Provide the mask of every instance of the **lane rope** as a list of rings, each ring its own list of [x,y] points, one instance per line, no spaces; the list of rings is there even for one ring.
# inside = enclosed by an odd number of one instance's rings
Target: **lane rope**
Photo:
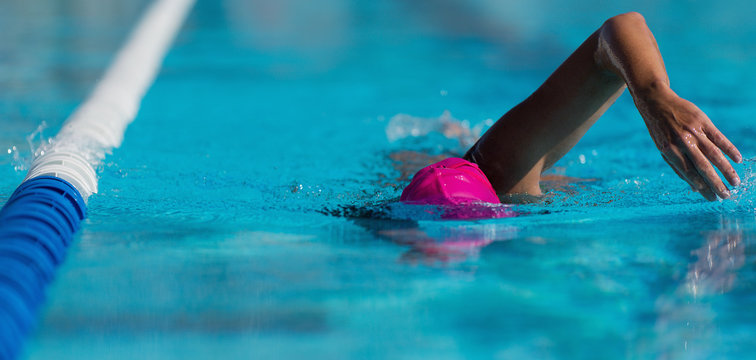
[[[24,340],[36,323],[37,310],[44,300],[46,286],[53,280],[56,269],[64,259],[66,251],[86,215],[86,201],[98,188],[97,168],[111,151],[121,145],[126,128],[136,116],[145,93],[154,81],[161,64],[172,42],[193,5],[195,0],[158,0],[151,4],[90,95],[65,122],[58,134],[49,143],[39,150],[23,182],[15,191],[0,211],[0,359],[12,359],[18,357]]]

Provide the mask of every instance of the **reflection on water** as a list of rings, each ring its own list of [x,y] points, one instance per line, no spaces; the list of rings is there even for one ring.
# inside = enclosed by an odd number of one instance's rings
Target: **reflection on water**
[[[719,228],[702,234],[701,246],[691,251],[692,260],[683,279],[672,292],[658,299],[655,306],[658,316],[655,328],[657,335],[657,351],[662,359],[692,358],[699,359],[711,358],[721,351],[717,346],[721,341],[721,335],[717,321],[718,312],[717,305],[724,299],[721,297],[737,286],[737,274],[746,262],[745,251],[748,241],[754,237],[753,233],[743,229],[747,224],[744,220],[722,216]]]
[[[476,260],[482,248],[496,241],[504,241],[512,239],[517,235],[517,228],[494,223],[476,223],[472,222],[460,223],[438,221],[434,222],[421,222],[410,220],[405,221],[361,218],[353,219],[354,223],[364,228],[379,237],[404,246],[409,246],[408,250],[401,255],[400,261],[415,264],[421,263],[428,265],[439,263],[455,263],[470,260]]]
[[[736,220],[730,221],[723,217],[722,224],[722,229],[710,232],[705,237],[706,241],[702,247],[693,251],[693,255],[698,259],[691,265],[686,277],[686,282],[689,293],[695,298],[725,293],[732,289],[736,280],[736,273],[745,263],[745,245],[743,241],[744,233],[740,228],[740,221]]]

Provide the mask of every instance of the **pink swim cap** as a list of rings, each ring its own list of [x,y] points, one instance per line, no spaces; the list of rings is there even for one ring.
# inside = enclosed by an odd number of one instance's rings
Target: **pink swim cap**
[[[485,175],[476,164],[460,158],[449,158],[428,166],[420,170],[413,178],[411,182],[403,191],[400,200],[409,203],[433,205],[455,205],[469,203],[478,203],[482,202],[498,204],[500,202],[492,186]]]

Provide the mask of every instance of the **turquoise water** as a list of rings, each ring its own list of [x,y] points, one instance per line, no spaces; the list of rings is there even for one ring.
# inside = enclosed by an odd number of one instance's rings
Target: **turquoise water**
[[[647,1],[629,5],[547,0],[517,6],[493,1],[285,1],[199,0],[123,142],[100,168],[100,193],[89,199],[89,216],[49,292],[37,329],[25,347],[25,359],[46,359],[367,358],[600,358],[738,359],[750,357],[756,326],[751,308],[756,290],[753,162],[736,167],[744,181],[731,200],[709,203],[689,191],[660,158],[627,94],[555,168],[556,173],[592,180],[555,193],[549,203],[517,207],[521,217],[479,221],[416,221],[423,211],[398,207],[379,217],[366,216],[381,203],[397,197],[405,183],[390,156],[403,149],[433,154],[464,152],[465,146],[437,131],[444,121],[458,122],[475,134],[530,93],[574,48],[609,16],[634,9],[643,13],[659,41],[675,90],[700,106],[749,159],[754,157],[754,89],[754,2],[719,3]],[[84,99],[148,2],[17,0],[0,2],[0,180],[0,200],[4,201],[23,178],[33,146],[55,134],[68,114]]]

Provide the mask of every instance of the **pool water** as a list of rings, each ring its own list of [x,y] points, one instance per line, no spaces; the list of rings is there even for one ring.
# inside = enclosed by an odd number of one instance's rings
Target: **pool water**
[[[627,93],[557,165],[552,172],[588,180],[551,193],[549,202],[515,207],[521,217],[473,221],[439,221],[418,208],[387,205],[406,184],[391,157],[404,149],[432,155],[464,153],[467,143],[441,133],[443,123],[459,124],[472,138],[538,86],[575,47],[611,15],[632,10],[643,12],[660,45],[674,90],[699,105],[749,160],[756,156],[754,45],[756,2],[708,2],[642,1],[622,5],[596,1],[537,0],[521,5],[494,1],[198,0],[123,143],[100,167],[100,192],[89,199],[89,216],[51,287],[37,329],[25,346],[26,359],[124,359],[435,358],[567,359],[596,358],[740,359],[749,357],[756,342],[756,317],[751,309],[756,297],[756,165],[750,160],[736,167],[743,181],[730,200],[708,203],[692,192],[661,159]],[[0,2],[0,151],[0,200],[5,201],[24,177],[34,147],[55,134],[71,111],[86,97],[148,2],[103,0],[10,0]]]

